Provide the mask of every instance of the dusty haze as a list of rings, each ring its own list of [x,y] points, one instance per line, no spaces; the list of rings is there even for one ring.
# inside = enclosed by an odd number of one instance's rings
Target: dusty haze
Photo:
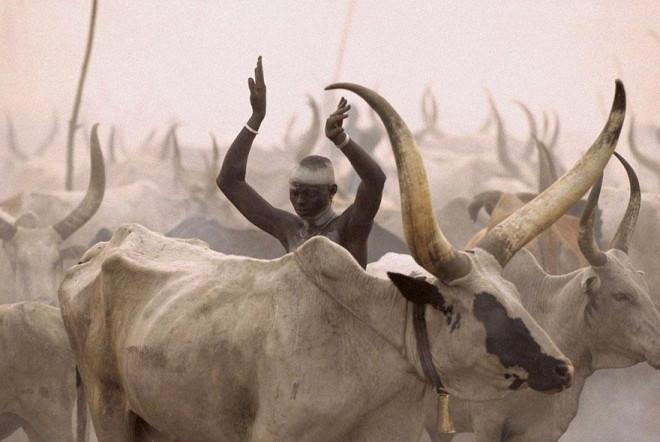
[[[631,106],[642,123],[657,122],[660,117],[660,43],[649,31],[660,33],[660,3],[654,0],[597,2],[506,1],[502,2],[409,2],[398,0],[356,0],[339,79],[377,87],[414,127],[420,120],[418,98],[428,83],[439,97],[442,122],[451,131],[462,132],[476,128],[487,113],[484,91],[488,87],[499,102],[511,130],[522,136],[526,130],[524,117],[511,100],[522,99],[536,111],[556,109],[565,128],[575,132],[597,133],[602,123],[602,107],[609,103],[615,76],[625,80]],[[207,143],[209,130],[214,130],[222,141],[230,141],[250,113],[246,80],[259,54],[263,55],[269,96],[268,113],[261,136],[264,141],[278,142],[292,112],[306,112],[304,93],[322,97],[322,88],[334,80],[341,37],[349,6],[349,1],[194,1],[100,1],[95,45],[80,119],[122,126],[129,143],[144,136],[149,129],[176,119],[182,121],[181,138],[196,143]],[[41,134],[27,130],[41,125],[46,132],[52,108],[64,119],[69,117],[83,53],[90,2],[81,0],[3,0],[0,4],[0,55],[4,67],[0,76],[0,109],[11,111],[26,143]]]
[[[264,144],[280,142],[288,117],[297,112],[301,128],[309,121],[305,93],[323,100],[323,87],[335,80],[357,82],[377,89],[394,105],[413,129],[420,126],[419,97],[428,84],[439,99],[441,123],[448,132],[462,133],[476,130],[487,114],[486,89],[497,99],[510,130],[521,138],[527,135],[526,119],[512,100],[523,100],[535,111],[555,110],[561,118],[563,134],[569,131],[590,140],[601,129],[617,76],[625,81],[629,106],[640,124],[660,124],[660,4],[657,0],[560,2],[556,1],[437,1],[417,2],[398,0],[238,1],[100,0],[96,38],[79,120],[87,123],[100,122],[104,137],[112,124],[120,127],[127,146],[135,146],[153,127],[163,130],[173,120],[181,121],[180,137],[187,143],[208,144],[208,131],[213,131],[221,142],[229,143],[250,115],[247,82],[259,54],[263,56],[268,95],[268,111],[259,139]],[[23,145],[30,146],[41,140],[51,124],[51,112],[56,109],[61,123],[58,148],[64,146],[64,123],[70,115],[84,49],[91,1],[80,0],[0,0],[0,113],[11,112]],[[638,372],[650,376],[641,366],[634,371],[605,373],[591,381],[601,386],[624,379],[638,388],[625,398],[611,398],[619,407],[602,403],[606,393],[583,395],[584,408],[563,440],[657,440],[658,427],[645,428],[660,417],[660,410],[636,409],[636,399],[645,393],[643,385],[634,384]],[[339,48],[351,3],[353,10],[341,64],[338,68]],[[347,94],[349,102],[362,105],[355,96]],[[5,135],[4,118],[0,120],[0,134]]]

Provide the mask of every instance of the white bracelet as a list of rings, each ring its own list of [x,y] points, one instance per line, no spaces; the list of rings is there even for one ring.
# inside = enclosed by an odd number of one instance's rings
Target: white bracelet
[[[246,123],[244,127],[250,132],[256,135],[257,133],[258,135],[258,131],[249,126],[250,125]]]
[[[341,149],[345,147],[350,141],[350,137],[346,132],[345,134],[346,137],[345,137],[344,141],[339,144],[335,144],[338,149]]]

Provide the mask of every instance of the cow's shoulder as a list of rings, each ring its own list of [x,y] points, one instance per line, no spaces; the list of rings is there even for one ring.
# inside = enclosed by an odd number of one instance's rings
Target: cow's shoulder
[[[351,296],[349,294],[359,292],[365,293],[379,291],[390,285],[390,282],[366,272],[349,252],[341,246],[322,236],[316,236],[307,241],[294,252],[293,256],[304,275],[322,290],[333,297]]]
[[[32,302],[19,302],[21,303],[9,304],[0,306],[0,328],[5,343],[13,343],[19,348],[40,347],[50,353],[64,352],[66,354],[70,354],[69,344],[60,313],[59,309],[42,303]]]

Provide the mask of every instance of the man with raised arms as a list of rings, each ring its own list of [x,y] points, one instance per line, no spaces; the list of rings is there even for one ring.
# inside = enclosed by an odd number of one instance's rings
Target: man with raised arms
[[[294,250],[312,236],[322,235],[347,249],[363,268],[367,265],[367,240],[373,224],[373,220],[379,208],[386,176],[376,162],[343,131],[342,124],[350,107],[345,99],[341,99],[336,110],[326,121],[325,134],[347,158],[361,179],[354,202],[340,214],[336,214],[332,207],[333,198],[337,191],[332,163],[325,156],[311,155],[303,158],[293,170],[289,179],[289,193],[291,203],[297,215],[275,208],[257,193],[245,180],[247,161],[251,146],[266,112],[266,92],[261,57],[258,57],[254,78],[248,78],[252,115],[229,148],[216,181],[219,188],[244,216],[257,227],[277,238],[288,252]]]

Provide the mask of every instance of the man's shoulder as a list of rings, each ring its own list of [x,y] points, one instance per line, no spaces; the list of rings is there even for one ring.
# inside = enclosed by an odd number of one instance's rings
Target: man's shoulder
[[[373,226],[374,222],[374,218],[358,220],[358,217],[353,216],[355,209],[355,204],[352,204],[348,207],[338,216],[341,220],[337,221],[342,223],[343,228],[348,229],[348,228],[363,231],[369,232]]]

